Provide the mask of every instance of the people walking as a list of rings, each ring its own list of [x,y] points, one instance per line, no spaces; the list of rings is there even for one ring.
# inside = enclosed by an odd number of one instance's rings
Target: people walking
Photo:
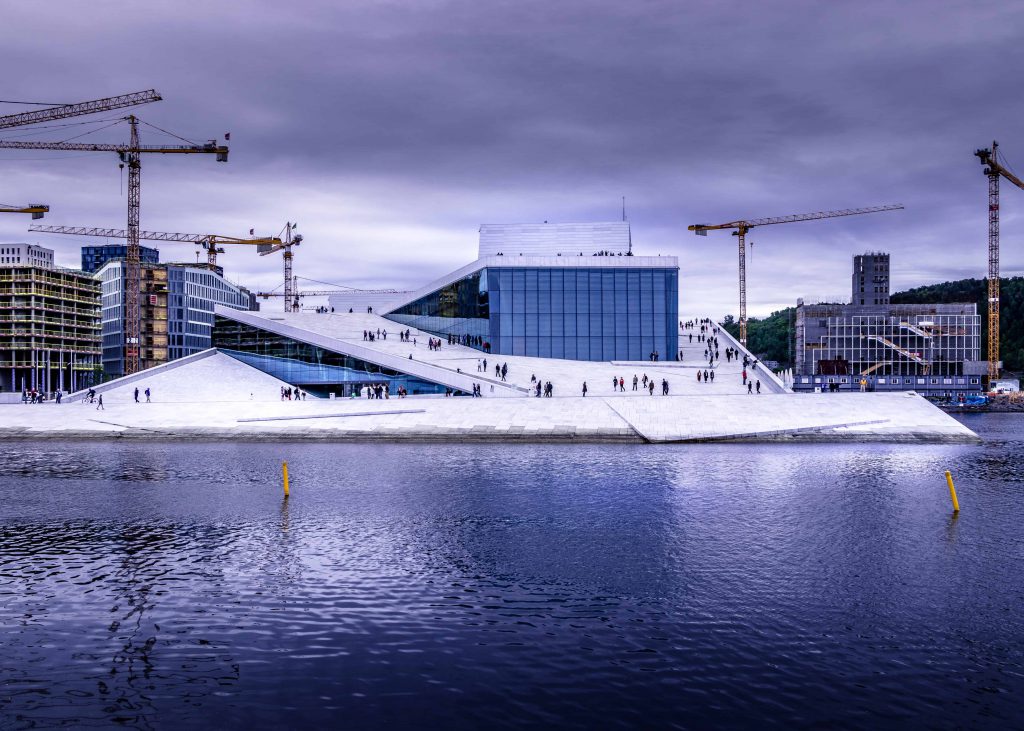
[[[757,395],[758,394],[760,394],[761,387],[761,383],[759,379],[757,379],[755,387]]]
[[[582,385],[582,397],[586,397],[588,389],[586,382],[584,381]]]
[[[748,390],[747,393],[750,394],[752,393],[753,383],[752,381],[748,381],[746,385]]]
[[[137,386],[134,390],[134,401],[139,404],[139,393],[140,393],[138,388]]]
[[[149,387],[147,387],[145,391],[146,400],[147,404],[151,402],[151,391]]]
[[[635,374],[634,374],[632,382],[633,387],[633,391],[637,391],[638,389],[638,384],[639,380],[637,375]]]
[[[97,410],[105,410],[105,408],[103,402],[103,396],[101,392],[98,397],[97,406]]]

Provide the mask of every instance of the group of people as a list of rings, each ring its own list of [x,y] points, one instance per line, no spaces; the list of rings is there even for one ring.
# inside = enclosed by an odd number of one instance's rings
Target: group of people
[[[457,334],[448,334],[448,345],[462,345],[468,347],[477,347],[489,352],[490,348],[490,343],[483,340],[482,336],[465,334],[461,335]]]
[[[441,349],[441,339],[430,338],[428,341],[428,349],[432,351],[437,351]]]
[[[386,341],[387,333],[386,329],[382,331],[379,327],[375,332],[372,330],[363,330],[363,340],[366,341],[373,342],[377,339],[382,339]]]
[[[282,401],[289,400],[289,401],[293,400],[297,401],[301,400],[305,400],[306,393],[297,387],[288,387],[282,386],[280,390],[280,396]],[[148,399],[148,390],[147,388],[147,401]]]
[[[535,397],[553,397],[553,385],[551,381],[544,383],[534,375],[531,375],[531,381],[534,385]]]
[[[29,390],[23,390],[22,397],[23,404],[41,404],[48,399],[45,392],[33,388]],[[59,388],[53,393],[52,399],[59,405],[63,396],[62,390]]]
[[[399,331],[400,342],[406,342],[406,343],[410,342],[411,334],[410,330],[406,329],[405,331]]]
[[[365,394],[367,399],[389,399],[390,395],[390,389],[388,383],[376,383],[374,384],[369,384],[362,389]],[[399,397],[405,397],[401,392],[402,388],[400,386],[399,391]]]
[[[315,311],[320,314],[334,313],[334,308],[326,306],[318,306]],[[351,312],[351,308],[349,311]]]

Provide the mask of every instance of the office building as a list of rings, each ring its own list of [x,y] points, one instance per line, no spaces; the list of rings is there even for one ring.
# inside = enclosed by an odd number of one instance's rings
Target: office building
[[[29,244],[0,244],[0,387],[6,392],[36,389],[48,393],[58,390],[73,390],[91,385],[98,380],[100,373],[100,285],[88,274],[55,266],[52,250]]]
[[[109,244],[107,245],[85,246],[81,247],[81,260],[82,270],[89,273],[97,273],[108,261],[127,260],[127,244]],[[159,253],[157,249],[144,246],[140,246],[140,263],[145,264],[159,264]]]
[[[201,351],[211,347],[211,332],[214,321],[214,307],[218,305],[245,310],[258,309],[254,295],[246,289],[225,280],[219,268],[212,268],[205,264],[142,264],[140,280],[140,327],[139,362],[142,370]],[[124,331],[124,309],[125,265],[122,260],[113,260],[104,265],[96,275],[102,284],[103,371],[106,378],[123,375],[126,350]]]

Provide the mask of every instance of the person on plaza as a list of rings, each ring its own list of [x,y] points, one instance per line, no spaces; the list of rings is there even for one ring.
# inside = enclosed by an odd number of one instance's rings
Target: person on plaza
[[[742,378],[742,382],[745,386],[746,385],[747,381],[747,372],[745,368],[744,369],[741,374]]]
[[[757,395],[758,394],[760,394],[761,387],[761,383],[759,379],[756,382],[755,387]]]
[[[643,386],[646,390],[648,379],[648,377],[644,374],[642,380]]]
[[[748,389],[747,393],[750,394],[752,393],[753,383],[752,381],[748,381],[746,385]]]
[[[663,379],[662,382],[662,395],[666,395],[666,397],[669,393],[669,384],[667,380],[668,379]]]
[[[624,386],[625,382],[623,377],[619,376],[619,390],[620,392],[624,392],[625,390]]]
[[[503,364],[501,371],[501,380],[505,382],[507,374],[508,371],[507,362]]]
[[[105,410],[105,408],[103,402],[103,396],[101,392],[98,397],[97,406],[97,410]]]
[[[58,406],[61,402],[62,398],[62,392],[60,388],[56,391],[55,399]]]
[[[146,400],[147,404],[151,402],[151,391],[149,387],[147,387],[145,391]]]
[[[632,382],[633,386],[633,391],[637,391],[638,389],[638,384],[639,380],[637,375],[635,374],[634,374]]]
[[[648,385],[649,393],[652,397],[653,396],[654,390],[655,387],[653,378],[649,380]]]
[[[702,373],[699,369],[697,372],[697,379],[698,383],[701,383],[702,377]]]
[[[614,376],[613,377],[613,392],[617,391],[618,385],[618,377]]]
[[[709,375],[707,369],[705,369],[703,374],[705,383],[707,383],[709,380]]]
[[[137,386],[134,390],[134,401],[139,404],[139,393],[140,393],[138,388]]]
[[[715,373],[713,369],[710,373],[710,378],[713,383],[715,378]]]
[[[584,381],[582,385],[582,397],[586,397],[588,389],[586,382]]]

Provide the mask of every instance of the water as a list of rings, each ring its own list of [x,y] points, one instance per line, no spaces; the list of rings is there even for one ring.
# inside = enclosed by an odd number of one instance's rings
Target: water
[[[269,727],[444,728],[1011,728],[1024,726],[1024,539],[1024,417],[1010,414],[964,417],[987,440],[983,446],[814,445],[580,446],[186,444],[12,442],[0,459],[0,727],[263,728]],[[963,513],[953,520],[943,474],[948,467],[955,473]],[[293,497],[284,503],[279,480],[281,459],[289,461]]]

